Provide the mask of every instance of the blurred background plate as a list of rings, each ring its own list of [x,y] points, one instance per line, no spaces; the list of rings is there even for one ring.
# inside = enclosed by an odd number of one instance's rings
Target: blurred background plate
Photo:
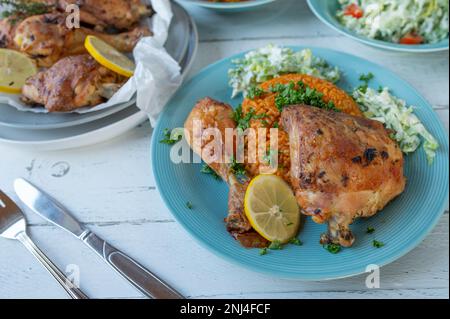
[[[119,112],[135,104],[135,98],[126,103],[122,103],[99,111],[82,114],[70,113],[36,113],[20,111],[10,105],[0,104],[0,127],[20,129],[31,129],[35,130],[63,128],[71,127],[88,123],[99,120]],[[167,41],[165,45],[167,51],[174,59],[180,63],[186,55],[191,40],[190,35],[191,30],[190,23],[190,18],[188,14],[182,7],[175,3],[172,6],[174,16],[169,29],[169,33]]]
[[[200,6],[205,8],[223,12],[237,12],[244,11],[259,7],[275,1],[277,0],[250,0],[238,2],[215,2],[204,0],[175,0],[184,4],[190,4]]]
[[[44,130],[28,129],[20,129],[3,126],[0,123],[0,142],[10,145],[35,149],[40,150],[56,150],[67,149],[90,145],[108,140],[118,136],[135,127],[148,119],[147,115],[138,108],[134,104],[106,117],[90,122],[68,127]],[[185,76],[189,72],[197,52],[198,44],[198,34],[196,26],[192,19],[188,15],[188,45],[183,58],[181,59],[182,75]],[[184,9],[180,9],[185,13]]]
[[[371,84],[375,89],[380,85],[389,87],[393,94],[415,106],[414,112],[440,144],[434,163],[429,166],[422,148],[405,157],[404,173],[407,178],[407,185],[404,192],[373,217],[358,220],[351,226],[356,238],[355,244],[337,254],[331,254],[319,244],[320,235],[327,230],[327,225],[315,223],[308,217],[298,237],[303,242],[303,246],[287,245],[282,250],[272,251],[261,257],[258,249],[244,249],[226,230],[224,219],[227,213],[228,191],[226,184],[200,172],[203,164],[183,163],[174,164],[171,160],[171,147],[159,142],[163,137],[163,129],[182,127],[186,118],[197,101],[206,96],[228,103],[235,107],[242,102],[242,97],[231,99],[232,90],[228,84],[228,70],[233,67],[232,60],[242,58],[242,54],[222,60],[204,69],[185,83],[172,98],[162,113],[152,135],[151,162],[155,180],[162,198],[177,221],[207,249],[228,260],[249,269],[276,277],[306,280],[319,280],[334,279],[364,273],[368,265],[374,264],[381,267],[399,258],[417,246],[433,228],[442,215],[447,203],[449,187],[449,160],[448,137],[440,120],[430,105],[413,87],[385,68],[356,56],[328,49],[311,48],[314,55],[325,59],[330,65],[337,66],[343,73],[338,85],[347,90],[360,86],[359,76],[364,73],[372,72],[375,76]],[[381,241],[386,245],[381,248],[373,248],[373,240]],[[373,234],[366,234],[368,226],[376,228]],[[192,203],[192,210],[187,207],[186,202]],[[295,51],[305,47],[293,47]]]
[[[438,43],[432,44],[410,45],[405,45],[372,39],[359,35],[343,26],[336,18],[336,13],[340,7],[338,0],[307,0],[309,7],[320,20],[333,29],[353,39],[368,45],[387,50],[416,53],[444,51],[449,49],[449,40],[448,38]]]

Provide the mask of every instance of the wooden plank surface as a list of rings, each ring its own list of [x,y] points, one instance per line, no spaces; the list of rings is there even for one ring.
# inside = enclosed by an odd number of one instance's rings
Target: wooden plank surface
[[[150,139],[152,130],[147,123],[110,142],[80,149],[56,152],[32,152],[0,145],[0,189],[12,195],[12,180],[21,175],[42,186],[68,207],[83,223],[151,269],[187,296],[194,298],[314,298],[448,298],[449,240],[448,208],[435,229],[416,249],[381,270],[381,289],[369,289],[365,288],[365,275],[345,279],[321,282],[303,282],[274,279],[249,271],[228,263],[202,248],[175,222],[158,194],[150,167]],[[332,31],[313,16],[303,1],[293,0],[280,0],[275,4],[257,11],[237,14],[219,14],[189,6],[189,10],[198,24],[201,42],[191,75],[212,62],[239,52],[272,43],[287,45],[301,45],[333,48],[363,57],[388,68],[409,82],[431,102],[449,132],[448,52],[421,55],[403,54],[382,51],[359,44]],[[63,269],[68,265],[75,264],[80,267],[82,288],[91,296],[97,298],[138,298],[143,297],[119,277],[80,242],[63,231],[48,224],[37,216],[26,211],[31,235],[49,256]],[[0,298],[66,298],[65,293],[19,243],[0,239]]]

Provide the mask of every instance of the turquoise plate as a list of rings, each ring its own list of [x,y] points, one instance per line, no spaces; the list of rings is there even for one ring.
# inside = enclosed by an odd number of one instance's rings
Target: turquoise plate
[[[343,34],[360,42],[383,49],[406,52],[419,53],[442,51],[449,49],[449,40],[448,38],[438,43],[433,44],[411,45],[405,45],[372,39],[365,37],[359,35],[343,26],[336,18],[336,13],[340,6],[337,0],[307,0],[309,7],[320,20],[335,30]]]
[[[151,148],[152,152],[152,166],[157,186],[163,199],[175,218],[189,233],[209,250],[231,261],[256,271],[279,277],[306,280],[321,280],[339,278],[363,273],[368,265],[373,264],[383,266],[401,257],[419,244],[438,222],[445,208],[449,189],[448,137],[439,119],[429,104],[414,88],[394,74],[380,66],[351,55],[326,49],[313,48],[313,53],[341,69],[343,77],[338,86],[347,90],[359,85],[358,79],[361,73],[373,72],[375,78],[372,84],[376,89],[381,84],[391,88],[393,93],[415,106],[417,115],[441,145],[433,165],[428,165],[422,148],[406,157],[405,174],[408,180],[406,190],[383,210],[373,217],[363,220],[358,220],[351,226],[357,238],[354,246],[334,255],[323,249],[319,243],[319,237],[326,229],[326,225],[315,224],[308,217],[298,237],[304,242],[303,246],[288,245],[281,251],[271,251],[266,255],[260,257],[258,249],[245,249],[227,233],[223,219],[226,215],[228,189],[224,183],[200,172],[202,165],[185,163],[175,164],[170,160],[171,147],[159,142],[163,137],[163,129],[170,128],[183,127],[183,123],[197,101],[206,96],[237,106],[241,102],[241,98],[231,99],[231,90],[228,85],[227,72],[232,66],[231,60],[244,56],[241,54],[222,60],[206,68],[184,84],[172,98],[162,113],[153,133]],[[371,243],[374,239],[384,242],[385,246],[381,248],[374,248]],[[376,229],[373,234],[365,234],[368,225]],[[192,203],[192,209],[187,208],[186,202]],[[295,46],[296,51],[304,48]]]
[[[222,2],[212,2],[205,0],[176,0],[181,3],[192,4],[200,6],[205,8],[223,12],[235,12],[246,11],[275,1],[277,0],[251,0],[239,2],[228,2],[230,3]]]

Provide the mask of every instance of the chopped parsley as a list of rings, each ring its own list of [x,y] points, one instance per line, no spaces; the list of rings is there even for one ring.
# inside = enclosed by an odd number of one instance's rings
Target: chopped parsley
[[[359,80],[363,83],[356,89],[364,93],[366,92],[368,87],[369,83],[374,77],[373,73],[370,72],[366,74],[361,74],[359,78]]]
[[[268,116],[264,113],[262,114],[256,114],[254,109],[252,108],[250,109],[248,113],[244,114],[242,110],[242,105],[239,105],[235,110],[232,117],[233,119],[236,123],[238,128],[239,128],[243,131],[244,131],[250,127],[250,121],[253,119],[262,119]]]
[[[259,255],[263,256],[261,255],[266,255],[268,252],[267,247],[263,247],[265,248],[260,249],[259,254]]]
[[[299,81],[296,85],[293,81],[288,84],[278,84],[271,88],[271,92],[278,93],[275,99],[275,103],[279,111],[281,112],[285,106],[300,104],[304,104],[328,110],[339,111],[331,101],[327,103],[323,101],[323,93],[320,92],[305,85],[303,82]]]
[[[215,179],[217,180],[221,180],[221,178],[209,165],[205,164],[204,164],[201,170],[201,173],[205,174],[210,175]]]
[[[374,247],[379,248],[383,247],[385,244],[383,242],[375,240],[374,239],[372,243]]]
[[[181,133],[173,132],[176,130],[171,131],[171,130],[167,128],[163,130],[163,139],[159,141],[161,142],[159,143],[170,145],[172,145],[176,143],[181,140],[182,136],[182,134]]]
[[[244,165],[241,163],[237,163],[235,158],[233,157],[231,158],[230,171],[238,178],[244,178],[247,176],[247,172],[245,169]]]
[[[250,88],[247,93],[247,97],[252,100],[253,100],[258,97],[261,97],[265,92],[264,90],[256,86]]]
[[[330,243],[332,244],[329,244],[323,245],[324,248],[330,252],[330,253],[335,254],[339,253],[341,250],[341,246],[338,244]]]
[[[193,204],[192,203],[188,201],[187,203],[186,201],[186,206],[188,209],[192,209],[193,208]]]
[[[268,248],[272,250],[282,250],[283,248],[283,247],[280,241],[276,240],[272,241]]]
[[[274,127],[272,128],[279,128],[279,123],[278,122],[274,122],[272,126]]]
[[[299,246],[303,245],[303,242],[297,238],[295,237],[293,238],[288,242],[291,244]]]
[[[367,231],[365,231],[369,234],[373,233],[375,230],[375,228],[369,226],[368,228],[367,226]]]

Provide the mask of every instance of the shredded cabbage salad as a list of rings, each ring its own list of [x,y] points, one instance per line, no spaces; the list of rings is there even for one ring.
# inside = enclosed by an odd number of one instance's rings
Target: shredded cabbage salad
[[[435,138],[431,135],[413,112],[414,106],[407,106],[406,102],[392,95],[387,87],[377,91],[371,88],[365,89],[358,89],[354,91],[353,96],[361,108],[366,117],[384,123],[385,127],[394,131],[393,138],[398,142],[400,147],[404,153],[412,153],[420,146],[421,142],[420,135],[424,140],[423,147],[428,161],[431,165],[435,157],[439,145]]]
[[[448,0],[338,0],[343,8],[337,12],[337,19],[347,28],[354,31],[358,34],[371,38],[390,42],[408,44],[431,43],[436,43],[448,37],[449,31],[449,4]]]
[[[235,97],[241,92],[245,97],[250,89],[262,83],[280,75],[290,73],[300,73],[310,75],[327,80],[334,83],[338,81],[340,77],[340,73],[337,67],[330,67],[325,60],[313,55],[311,50],[307,49],[296,52],[289,48],[271,45],[264,47],[247,53],[243,59],[237,59],[233,61],[234,68],[229,70],[229,83],[233,90],[232,96]]]

